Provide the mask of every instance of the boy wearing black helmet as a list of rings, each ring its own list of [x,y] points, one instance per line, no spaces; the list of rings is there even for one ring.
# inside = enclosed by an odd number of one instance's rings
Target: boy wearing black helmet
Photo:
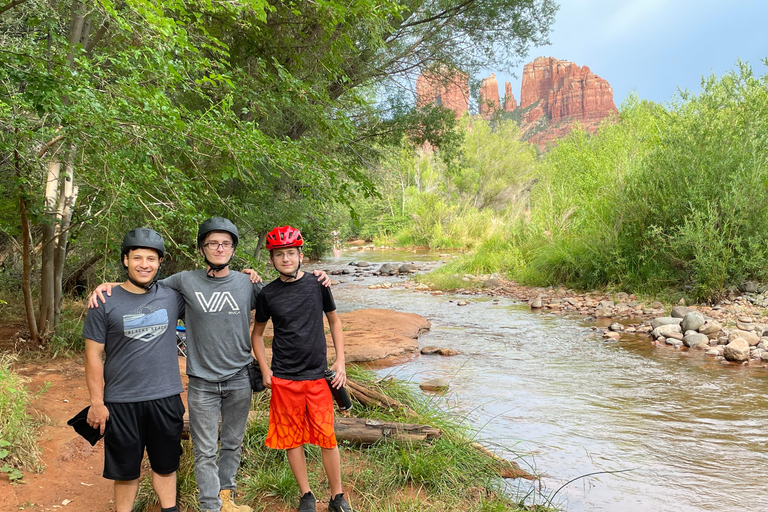
[[[250,409],[252,392],[248,370],[252,358],[250,338],[250,312],[255,306],[256,297],[262,288],[261,283],[253,283],[247,274],[230,271],[229,265],[239,241],[239,233],[233,222],[221,217],[213,217],[201,223],[197,236],[197,246],[206,263],[206,269],[181,272],[159,281],[160,285],[178,291],[185,300],[186,310],[188,397],[190,426],[195,458],[195,471],[201,510],[213,512],[251,512],[250,506],[234,504],[235,477],[240,461],[243,439]],[[96,297],[108,288],[98,287],[91,300],[92,307],[97,305]],[[320,279],[328,279],[323,271]]]
[[[184,302],[178,293],[168,288],[155,286],[158,271],[165,251],[163,238],[152,229],[140,228],[129,231],[123,239],[121,261],[127,272],[127,280],[118,287],[102,308],[89,310],[84,326],[86,379],[91,401],[86,422],[104,434],[105,451],[104,478],[114,480],[116,512],[131,512],[138,489],[142,458],[146,448],[153,472],[152,483],[164,512],[176,511],[176,477],[181,451],[180,441],[183,425],[184,406],[180,396],[183,390],[179,372],[175,340],[175,327],[178,319],[184,312]]]

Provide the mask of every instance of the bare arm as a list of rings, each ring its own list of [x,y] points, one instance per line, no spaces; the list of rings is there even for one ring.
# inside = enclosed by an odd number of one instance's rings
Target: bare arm
[[[91,405],[87,417],[87,423],[94,428],[100,428],[100,433],[103,434],[105,430],[107,420],[109,419],[109,412],[104,403],[104,367],[102,357],[104,350],[104,345],[96,342],[90,339],[86,339],[85,354],[85,369],[87,386],[89,390]]]
[[[336,359],[331,368],[337,374],[331,382],[334,388],[339,388],[345,385],[347,379],[345,365],[344,340],[342,325],[339,316],[335,310],[326,313],[331,335],[333,341],[336,354]]]
[[[266,327],[266,322],[255,322],[251,337],[252,347],[252,351],[260,367],[263,377],[264,386],[271,389],[271,384],[272,372],[267,363],[266,358],[263,335]]]
[[[107,302],[104,295],[105,292],[107,296],[111,296],[112,288],[118,286],[123,283],[102,283],[94,290],[89,300],[88,307],[91,308],[98,308],[99,304],[99,299],[103,303]]]

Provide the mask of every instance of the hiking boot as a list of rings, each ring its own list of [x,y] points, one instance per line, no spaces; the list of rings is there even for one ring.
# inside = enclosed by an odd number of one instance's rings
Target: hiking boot
[[[329,512],[357,512],[353,510],[344,497],[343,493],[338,493],[334,498],[329,501],[328,508]]]
[[[300,498],[298,512],[316,512],[316,499],[310,490]]]
[[[233,491],[229,489],[220,490],[219,497],[222,501],[221,512],[252,512],[251,506],[243,505],[236,505],[233,500]]]

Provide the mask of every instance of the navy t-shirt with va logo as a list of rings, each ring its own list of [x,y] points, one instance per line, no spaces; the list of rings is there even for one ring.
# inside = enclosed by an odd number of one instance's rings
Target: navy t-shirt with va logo
[[[149,292],[138,294],[129,292],[121,287],[114,288],[111,296],[105,297],[107,302],[94,309],[89,309],[84,325],[83,336],[105,346],[104,378],[105,382],[104,401],[118,403],[146,401],[177,395],[183,391],[179,372],[175,330],[178,318],[184,314],[184,303],[178,292],[155,285]]]

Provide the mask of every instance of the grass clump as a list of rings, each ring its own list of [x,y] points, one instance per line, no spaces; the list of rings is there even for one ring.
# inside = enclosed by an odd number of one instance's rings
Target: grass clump
[[[26,410],[31,398],[19,376],[11,370],[10,366],[13,361],[12,357],[6,354],[0,354],[0,472],[6,473],[11,481],[20,480],[23,476],[23,472],[40,472],[42,468],[40,461],[40,453],[35,434],[35,421],[27,414]]]

